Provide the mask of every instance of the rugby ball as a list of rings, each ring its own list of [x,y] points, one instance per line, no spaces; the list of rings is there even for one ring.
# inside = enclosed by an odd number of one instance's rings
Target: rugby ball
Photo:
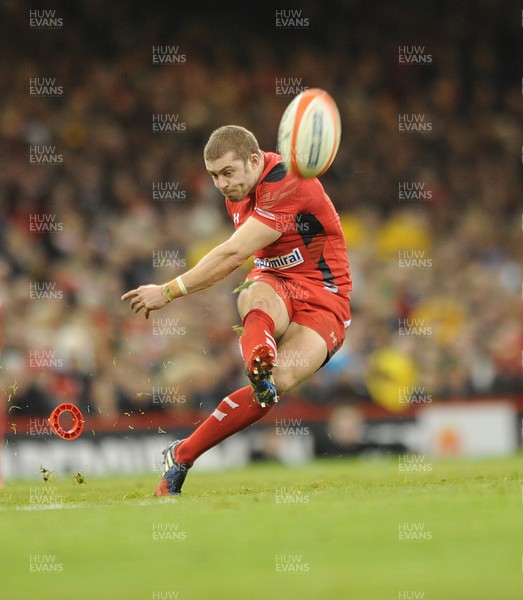
[[[304,91],[294,98],[288,106],[281,119],[278,132],[278,150],[288,171],[302,178],[311,178],[320,176],[327,171],[336,156],[339,147],[341,136],[341,122],[339,112],[335,102],[327,92],[318,88],[313,88]]]

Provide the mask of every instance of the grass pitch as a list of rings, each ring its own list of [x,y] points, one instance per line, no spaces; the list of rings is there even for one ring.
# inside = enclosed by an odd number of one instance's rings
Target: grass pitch
[[[182,498],[154,499],[151,494],[158,477],[149,475],[117,479],[89,479],[83,485],[70,478],[7,483],[0,495],[1,551],[0,597],[8,599],[129,599],[174,598],[185,600],[301,600],[321,598],[327,600],[381,600],[407,598],[430,600],[513,600],[523,598],[523,492],[520,456],[509,459],[482,461],[434,461],[426,466],[427,471],[400,471],[398,459],[324,459],[296,469],[268,463],[219,474],[189,473]]]

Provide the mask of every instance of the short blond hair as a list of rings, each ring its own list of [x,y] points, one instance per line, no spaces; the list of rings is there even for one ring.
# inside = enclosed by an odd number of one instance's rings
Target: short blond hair
[[[204,159],[207,161],[215,161],[231,151],[235,153],[238,159],[241,159],[245,164],[254,153],[261,157],[262,155],[257,139],[251,132],[243,127],[234,125],[225,125],[213,131],[204,149]]]

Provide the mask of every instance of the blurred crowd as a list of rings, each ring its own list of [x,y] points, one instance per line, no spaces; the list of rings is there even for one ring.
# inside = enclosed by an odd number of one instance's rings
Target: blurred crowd
[[[522,391],[521,142],[523,135],[521,16],[511,3],[390,3],[375,11],[362,1],[303,4],[301,26],[277,26],[274,8],[256,7],[248,20],[239,5],[226,15],[216,7],[204,16],[195,8],[174,8],[171,3],[104,3],[97,1],[53,3],[62,27],[29,27],[30,2],[3,3],[0,63],[0,264],[2,329],[1,388],[15,414],[47,414],[59,401],[74,401],[85,410],[112,416],[122,411],[212,409],[226,393],[246,383],[233,326],[238,323],[233,289],[244,279],[248,266],[213,288],[177,302],[145,319],[132,313],[119,296],[139,284],[164,282],[183,272],[233,231],[220,198],[203,166],[202,149],[212,129],[231,122],[252,129],[264,149],[274,151],[279,117],[293,96],[306,87],[324,87],[336,98],[342,116],[343,132],[339,156],[322,181],[339,212],[346,235],[353,280],[353,319],[343,348],[324,369],[290,395],[321,403],[374,401],[392,404],[381,384],[436,400]],[[399,130],[400,115],[414,115],[426,125],[424,132]],[[400,47],[411,46],[424,64],[402,64]],[[172,131],[154,131],[153,114],[178,124]],[[56,164],[30,163],[30,153],[36,145]],[[153,64],[153,54],[170,56],[175,64]]]

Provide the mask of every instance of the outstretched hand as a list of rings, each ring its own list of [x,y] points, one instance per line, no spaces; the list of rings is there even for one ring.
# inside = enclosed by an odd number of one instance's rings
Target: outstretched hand
[[[143,309],[145,309],[145,318],[148,319],[151,311],[160,309],[170,302],[163,294],[162,286],[150,284],[129,291],[120,298],[124,301],[131,299],[130,308],[136,313],[140,312]]]

